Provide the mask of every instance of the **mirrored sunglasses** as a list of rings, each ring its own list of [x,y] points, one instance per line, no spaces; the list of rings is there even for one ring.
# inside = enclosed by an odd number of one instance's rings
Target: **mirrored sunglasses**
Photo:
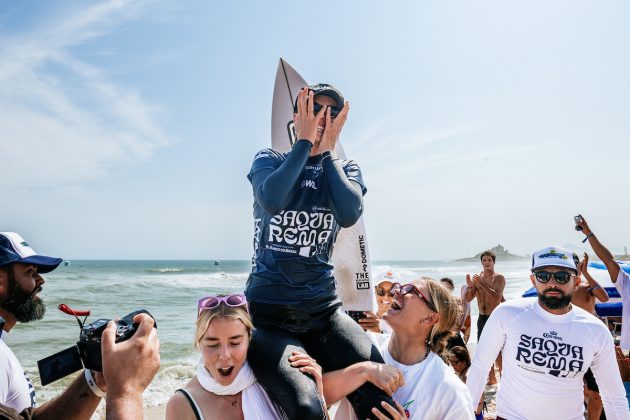
[[[565,284],[570,281],[571,277],[575,275],[574,273],[561,271],[562,272],[557,272],[553,273],[545,271],[536,271],[533,273],[537,281],[541,283],[548,283],[553,276],[558,284]]]

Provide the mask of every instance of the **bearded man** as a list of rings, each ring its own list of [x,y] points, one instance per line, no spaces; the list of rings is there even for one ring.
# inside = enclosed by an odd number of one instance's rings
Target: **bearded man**
[[[579,261],[576,254],[560,247],[547,247],[533,253],[530,279],[537,291],[538,299],[526,298],[505,302],[495,309],[489,319],[477,347],[468,375],[466,384],[474,401],[479,401],[486,381],[486,373],[501,350],[503,355],[503,376],[497,394],[497,419],[560,419],[583,420],[583,376],[590,367],[599,385],[604,408],[608,419],[629,419],[630,415],[623,385],[617,365],[613,340],[607,328],[596,317],[571,303],[572,296],[580,282],[578,267]]]

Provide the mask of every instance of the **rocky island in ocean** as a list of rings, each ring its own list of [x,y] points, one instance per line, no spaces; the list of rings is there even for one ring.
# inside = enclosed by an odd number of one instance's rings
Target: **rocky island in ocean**
[[[522,261],[532,257],[528,256],[525,256],[508,253],[510,252],[500,244],[490,249],[490,250],[496,254],[496,258],[497,262],[516,261]],[[463,258],[455,260],[457,262],[467,262],[480,261],[480,254],[486,250],[484,250],[471,257]]]

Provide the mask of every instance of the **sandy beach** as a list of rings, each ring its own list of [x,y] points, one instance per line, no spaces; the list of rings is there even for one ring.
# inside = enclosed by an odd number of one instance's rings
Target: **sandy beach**
[[[144,413],[144,419],[147,420],[163,420],[165,417],[166,406],[164,405],[158,405],[160,406],[146,407]]]

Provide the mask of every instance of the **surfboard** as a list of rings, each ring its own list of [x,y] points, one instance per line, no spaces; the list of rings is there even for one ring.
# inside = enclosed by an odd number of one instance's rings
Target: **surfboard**
[[[375,311],[374,285],[372,280],[369,254],[364,220],[362,216],[357,223],[349,228],[342,228],[339,233],[333,249],[332,261],[337,289],[337,293],[343,304],[343,310],[362,311]],[[283,153],[289,152],[297,139],[293,123],[293,107],[299,90],[308,84],[305,80],[297,71],[281,58],[277,69],[273,96],[272,111],[271,144],[274,150]],[[346,155],[342,145],[338,143],[336,147],[336,152],[340,159],[346,159]]]

